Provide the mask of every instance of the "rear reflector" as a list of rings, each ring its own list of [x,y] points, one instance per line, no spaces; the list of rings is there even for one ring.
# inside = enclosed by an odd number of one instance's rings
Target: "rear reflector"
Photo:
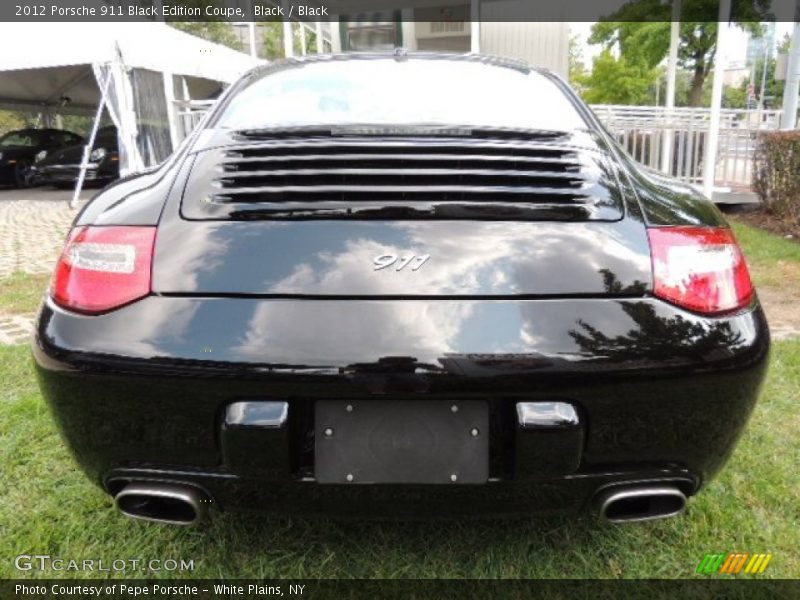
[[[52,296],[55,302],[61,306],[74,311],[92,314],[108,311],[122,306],[150,294],[151,264],[156,228],[140,226],[112,226],[108,227],[80,227],[71,231],[57,266],[52,288]]]
[[[731,230],[727,228],[689,227],[666,227],[648,229],[652,255],[655,295],[689,310],[705,314],[717,314],[731,311],[747,306],[754,296],[754,291],[743,255]]]

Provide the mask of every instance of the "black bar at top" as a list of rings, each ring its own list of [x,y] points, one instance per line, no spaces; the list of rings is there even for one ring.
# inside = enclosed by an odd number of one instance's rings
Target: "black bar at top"
[[[672,17],[671,0],[473,0],[337,0],[4,0],[0,5],[0,22],[69,22],[201,21],[256,22],[280,21],[287,18],[293,21],[316,22],[338,21],[361,22],[431,21],[437,22],[478,20],[482,22],[593,22],[601,20],[668,22]],[[734,22],[791,21],[798,19],[800,0],[733,0],[730,20]],[[682,21],[718,21],[718,4],[714,1],[682,0]]]

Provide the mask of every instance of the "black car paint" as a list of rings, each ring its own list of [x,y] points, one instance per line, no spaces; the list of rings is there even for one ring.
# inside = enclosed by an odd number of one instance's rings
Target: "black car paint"
[[[80,143],[50,153],[42,160],[31,167],[33,183],[38,184],[71,185],[78,180],[85,145]],[[117,133],[115,127],[106,127],[98,131],[91,151],[101,148],[106,150],[106,155],[98,161],[89,162],[85,174],[85,183],[104,185],[118,179],[120,175]]]
[[[33,146],[13,146],[0,148],[2,155],[0,159],[0,184],[12,184],[19,185],[19,175],[24,177],[26,173],[20,174],[18,165],[23,165],[26,171],[33,164],[37,155],[44,150],[50,152],[66,147],[55,139],[55,135],[69,135],[80,141],[81,136],[68,131],[55,129],[23,129],[6,134],[23,133],[28,131],[35,132],[41,143]]]
[[[454,234],[453,222],[425,220],[188,222],[179,215],[194,150],[207,147],[213,136],[201,130],[162,168],[122,181],[98,195],[79,215],[75,223],[159,225],[151,297],[93,318],[72,314],[46,300],[37,324],[34,352],[41,387],[80,465],[94,482],[113,494],[130,480],[183,481],[203,488],[220,508],[383,515],[499,514],[582,510],[598,491],[609,485],[670,481],[689,495],[697,492],[726,462],[752,410],[767,366],[770,333],[758,301],[734,314],[711,318],[695,315],[653,297],[646,225],[724,225],[722,214],[696,192],[634,165],[606,136],[587,109],[580,108],[597,130],[597,143],[617,160],[626,218],[611,223],[501,222],[460,222],[462,243],[452,245],[450,259],[478,266],[476,278],[449,277],[439,266],[383,288],[387,274],[370,270],[371,255],[357,245],[391,239],[396,246],[422,248]],[[313,456],[314,399],[383,399],[487,399],[491,418],[490,481],[486,486],[358,486],[314,484]],[[561,463],[560,444],[515,429],[515,402],[554,399],[574,403],[582,417],[578,470],[547,468]],[[288,427],[250,439],[223,428],[223,412],[228,403],[249,399],[287,400],[290,407]],[[491,228],[509,247],[487,257],[470,244]],[[316,273],[312,286],[291,287],[291,274],[301,265]],[[549,252],[536,261],[524,255],[544,238]],[[574,250],[586,235],[596,235],[597,249]],[[366,262],[365,271],[344,269]]]
[[[618,184],[626,176],[610,166],[604,177],[614,189],[605,218],[564,223],[558,214],[539,221],[414,219],[380,220],[332,219],[300,221],[249,217],[242,221],[227,213],[220,217],[204,217],[196,200],[202,195],[197,185],[179,185],[166,205],[156,244],[158,261],[153,270],[153,291],[162,294],[359,297],[459,297],[500,298],[508,296],[553,297],[639,293],[651,287],[651,271],[647,233],[639,218],[622,219],[622,214],[638,215],[638,203],[631,187]],[[357,266],[370,264],[378,249],[401,248],[406,252],[435,255],[429,263],[416,272],[365,271]],[[229,132],[220,132],[196,145],[192,157],[204,156],[209,149],[240,144]],[[592,135],[573,136],[568,140],[590,154],[606,148],[604,139]],[[185,170],[204,173],[213,168],[194,159]],[[269,256],[269,261],[247,260],[256,255]],[[296,277],[302,272],[306,275],[299,284]],[[235,272],[227,266],[237,264]]]

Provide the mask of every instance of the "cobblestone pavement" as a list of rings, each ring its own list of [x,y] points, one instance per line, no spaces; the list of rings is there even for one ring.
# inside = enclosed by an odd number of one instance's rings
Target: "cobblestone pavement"
[[[72,194],[70,190],[55,190],[47,188],[37,188],[29,190],[0,189],[0,279],[18,271],[34,274],[51,272],[62,247],[67,231],[78,210],[68,208],[68,202]],[[0,344],[27,343],[32,327],[34,315],[8,315],[0,306]],[[91,197],[94,192],[90,189],[81,194],[81,202]]]
[[[15,270],[30,273],[50,273],[63,245],[65,236],[78,209],[72,210],[67,206],[72,191],[39,188],[31,190],[16,190],[0,189],[0,278],[10,276]],[[769,320],[773,339],[785,339],[800,336],[800,321],[795,314],[794,307],[796,303],[794,297],[788,299],[770,290],[762,290],[760,296]],[[9,315],[0,306],[0,344],[25,343],[29,337],[34,315]],[[82,192],[81,202],[91,197],[94,192],[90,190]],[[786,311],[787,301],[791,304],[792,310]]]
[[[31,336],[33,325],[33,315],[8,315],[0,312],[0,345],[5,345],[22,344],[27,342]]]
[[[49,273],[60,252],[68,229],[77,212],[67,206],[72,193],[68,190],[54,190],[47,188],[36,188],[31,190],[0,190],[0,277],[5,277],[18,270],[29,273]],[[82,193],[82,200],[88,199],[94,192],[90,190]]]

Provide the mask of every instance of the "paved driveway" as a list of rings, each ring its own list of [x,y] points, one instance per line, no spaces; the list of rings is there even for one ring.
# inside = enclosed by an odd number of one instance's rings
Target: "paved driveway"
[[[55,190],[48,188],[35,188],[28,190],[0,189],[0,277],[6,277],[15,271],[22,271],[28,273],[49,273],[62,248],[67,231],[78,210],[70,210],[67,204],[73,193],[68,190]],[[83,191],[81,198],[83,202],[95,194],[94,190]]]
[[[65,237],[78,210],[69,208],[68,203],[72,195],[72,191],[41,188],[22,190],[0,188],[0,278],[7,277],[16,271],[34,274],[51,272],[63,245]],[[23,343],[29,336],[33,315],[17,315],[7,314],[0,305],[0,344]],[[81,204],[94,194],[93,189],[81,193]]]

